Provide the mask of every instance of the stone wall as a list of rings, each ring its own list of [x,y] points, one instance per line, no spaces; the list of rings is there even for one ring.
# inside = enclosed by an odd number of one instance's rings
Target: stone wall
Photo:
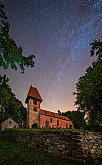
[[[89,132],[76,132],[65,130],[53,130],[49,131],[45,130],[22,130],[16,131],[10,130],[12,131],[6,131],[1,133],[1,135],[2,137],[10,140],[24,145],[34,149],[36,148],[42,151],[50,153],[51,155],[58,156],[63,159],[67,159],[74,162],[79,165],[80,164],[91,165],[95,164],[96,165],[101,165],[102,159],[102,134],[95,133]]]

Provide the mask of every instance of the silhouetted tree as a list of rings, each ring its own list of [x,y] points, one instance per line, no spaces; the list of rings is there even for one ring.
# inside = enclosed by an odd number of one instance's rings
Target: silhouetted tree
[[[13,69],[17,70],[17,65],[19,66],[22,72],[24,72],[25,68],[31,66],[29,67],[34,67],[34,63],[33,59],[36,57],[33,55],[31,55],[27,57],[22,54],[23,50],[22,47],[18,47],[15,42],[10,36],[9,31],[10,25],[7,21],[7,17],[4,11],[4,6],[1,2],[0,0],[0,67],[1,67],[5,69],[8,69],[6,68],[11,67]]]
[[[90,44],[91,48],[90,53],[91,51],[91,56],[95,55],[99,58],[97,59],[102,59],[102,41],[98,40],[100,41],[95,40]]]
[[[89,118],[88,123],[89,121],[90,128],[98,130],[100,126],[101,128],[102,126],[102,43],[101,41],[97,41],[95,40],[91,45],[91,56],[96,55],[97,57],[96,61],[93,62],[91,66],[87,69],[85,74],[81,77],[80,78],[78,82],[76,84],[76,93],[73,94],[76,94],[76,100],[75,104],[78,105],[78,109],[82,111],[85,115],[87,113]]]
[[[15,95],[12,91],[8,84],[9,79],[4,75],[5,76],[0,76],[0,124],[6,119],[10,117],[12,117],[16,122],[22,126],[23,125],[21,124],[26,122],[27,112],[27,111],[24,107],[21,101],[18,100],[15,96]]]
[[[74,126],[74,128],[78,129],[86,127],[85,126],[84,114],[82,112],[78,111],[68,111],[66,112],[62,112],[62,115],[67,117],[73,122]]]
[[[61,111],[59,110],[57,111],[59,115],[61,115]]]

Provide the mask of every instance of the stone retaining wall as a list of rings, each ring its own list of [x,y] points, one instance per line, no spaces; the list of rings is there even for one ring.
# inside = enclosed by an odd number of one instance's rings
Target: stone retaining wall
[[[78,164],[93,165],[93,164],[97,165],[101,165],[102,159],[102,134],[98,134],[90,132],[75,132],[66,130],[62,131],[42,131],[38,130],[36,131],[28,130],[25,130],[21,131],[6,131],[1,133],[1,137],[5,138],[10,140],[24,145],[34,149],[36,148],[42,151],[50,153],[51,155],[58,156],[62,157],[62,159],[67,159],[76,162],[76,165]]]

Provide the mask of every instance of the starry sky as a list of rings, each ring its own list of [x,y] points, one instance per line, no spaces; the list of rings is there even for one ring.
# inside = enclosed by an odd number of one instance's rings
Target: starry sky
[[[102,39],[102,0],[4,0],[5,7],[6,13],[9,19],[10,25],[10,33],[12,37],[16,42],[18,46],[22,46],[24,55],[34,54],[36,56],[35,63],[35,67],[33,68],[26,69],[24,74],[20,73],[20,70],[16,71],[10,69],[6,70],[0,69],[0,74],[7,74],[10,80],[9,83],[13,91],[16,95],[16,97],[22,101],[24,105],[28,90],[31,85],[38,88],[39,92],[43,99],[41,106],[41,108],[55,112],[59,109],[60,111],[75,110],[76,108],[74,105],[75,97],[73,93],[76,89],[75,85],[78,80],[84,73],[87,68],[91,63],[93,59],[90,56],[90,43],[95,39]]]

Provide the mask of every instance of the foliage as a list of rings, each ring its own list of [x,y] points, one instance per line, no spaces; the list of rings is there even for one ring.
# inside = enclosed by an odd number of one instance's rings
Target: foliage
[[[85,124],[84,117],[83,113],[79,111],[68,111],[66,112],[62,112],[62,115],[67,117],[73,122],[75,130],[76,129],[84,128]]]
[[[16,98],[14,94],[11,90],[11,89],[8,84],[9,79],[4,75],[3,78],[0,74],[0,123],[6,119],[10,117],[12,117],[15,121],[21,125],[22,125],[22,121],[23,123],[26,122],[26,118],[27,112],[22,103]]]
[[[59,115],[61,115],[61,111],[59,110],[57,111]]]
[[[90,53],[91,51],[91,56],[95,55],[99,58],[97,59],[102,59],[102,41],[99,40],[99,41],[96,40],[94,41],[90,44],[91,48]]]
[[[81,77],[80,78],[76,85],[76,90],[77,92],[73,94],[76,94],[76,100],[75,104],[78,105],[78,109],[82,111],[85,115],[87,113],[89,118],[88,123],[92,129],[98,129],[96,128],[101,127],[102,129],[102,42],[100,41],[94,41],[91,45],[91,55],[97,55],[97,60],[94,62],[92,64],[86,71],[86,73]]]
[[[11,67],[13,69],[17,70],[17,65],[19,66],[22,72],[24,72],[25,68],[31,66],[29,67],[34,67],[34,63],[33,59],[36,57],[33,55],[31,55],[27,57],[22,54],[23,50],[22,47],[18,47],[15,42],[10,36],[9,32],[10,24],[5,20],[7,20],[7,16],[5,15],[4,8],[4,4],[3,6],[1,2],[0,3],[0,67],[5,68],[3,69],[8,69],[6,68]]]

